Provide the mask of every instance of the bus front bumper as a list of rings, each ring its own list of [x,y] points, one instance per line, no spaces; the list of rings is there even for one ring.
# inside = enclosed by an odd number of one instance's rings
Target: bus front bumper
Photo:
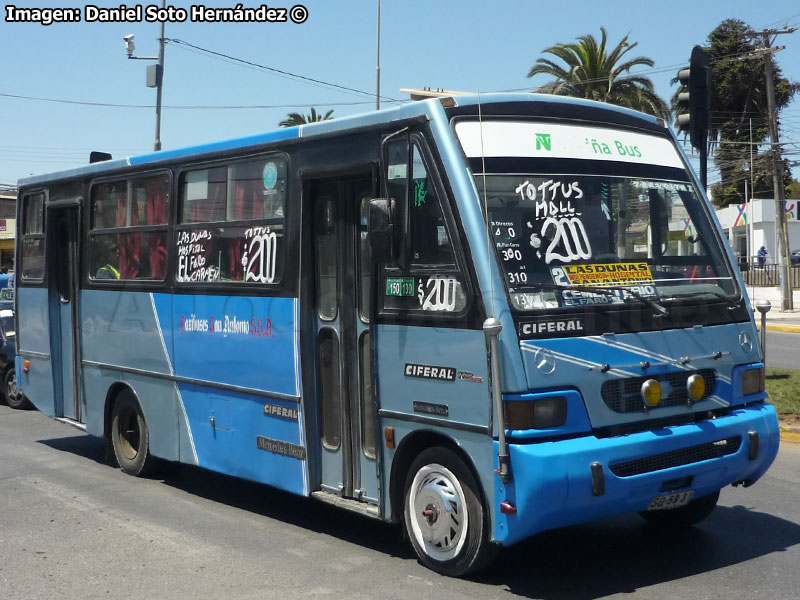
[[[726,416],[695,423],[606,438],[590,436],[558,441],[526,444],[509,444],[512,480],[505,485],[495,475],[494,539],[507,546],[544,530],[595,520],[613,515],[646,510],[654,497],[675,491],[694,490],[694,497],[701,497],[732,483],[744,481],[749,485],[762,476],[774,460],[779,446],[779,432],[777,416],[771,404],[762,404],[734,409]],[[728,445],[720,441],[733,439]],[[495,441],[495,458],[499,448]]]

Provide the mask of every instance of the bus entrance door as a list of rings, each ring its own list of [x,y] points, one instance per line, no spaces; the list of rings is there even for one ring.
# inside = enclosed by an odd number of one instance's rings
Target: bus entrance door
[[[77,201],[61,200],[57,206],[48,205],[47,218],[48,222],[46,230],[50,239],[47,245],[50,250],[48,271],[50,272],[49,295],[51,334],[53,353],[53,368],[56,416],[83,423],[80,399],[80,371],[78,306],[78,249],[80,209]]]
[[[317,329],[316,357],[317,367],[317,399],[319,431],[320,480],[322,491],[378,505],[378,492],[376,439],[377,419],[373,367],[373,339],[371,323],[373,297],[371,280],[373,268],[367,241],[367,212],[369,198],[373,195],[372,175],[314,182],[310,184],[314,218],[314,242],[315,298]]]

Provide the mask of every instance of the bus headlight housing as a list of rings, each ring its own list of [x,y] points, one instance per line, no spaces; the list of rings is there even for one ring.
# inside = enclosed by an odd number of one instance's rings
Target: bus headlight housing
[[[662,390],[660,383],[654,379],[648,379],[641,385],[641,392],[642,398],[647,405],[651,407],[655,407],[661,402]]]
[[[704,378],[698,374],[694,374],[687,379],[686,386],[688,397],[693,401],[698,401],[704,397],[706,390],[706,384]]]
[[[747,396],[765,391],[765,371],[763,365],[762,367],[744,370],[741,374],[741,387],[743,396]]]
[[[520,400],[505,400],[504,404],[505,428],[512,430],[547,429],[564,426],[567,419],[567,399],[562,396],[551,396],[553,397],[538,398],[532,401]]]

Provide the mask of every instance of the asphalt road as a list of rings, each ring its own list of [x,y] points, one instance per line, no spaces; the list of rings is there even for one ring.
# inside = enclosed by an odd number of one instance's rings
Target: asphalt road
[[[771,331],[767,330],[766,353],[768,366],[784,368],[800,369],[800,333],[787,333]]]
[[[572,600],[612,597],[659,599],[694,598],[796,598],[800,579],[800,445],[784,444],[772,470],[755,487],[723,489],[720,506],[706,522],[690,531],[656,534],[633,515],[550,532],[503,551],[491,571],[472,581],[442,578],[420,566],[397,528],[262,486],[183,466],[169,465],[160,478],[136,479],[105,463],[103,443],[35,412],[17,412],[0,405],[0,597],[6,600],[40,598],[252,599],[313,597],[446,599],[529,598]]]

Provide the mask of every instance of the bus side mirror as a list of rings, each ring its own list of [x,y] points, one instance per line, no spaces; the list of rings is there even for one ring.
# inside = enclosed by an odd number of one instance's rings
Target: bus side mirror
[[[395,219],[395,199],[383,198],[374,198],[369,201],[369,240],[372,259],[379,264],[392,264],[395,259],[395,253],[397,230]]]

